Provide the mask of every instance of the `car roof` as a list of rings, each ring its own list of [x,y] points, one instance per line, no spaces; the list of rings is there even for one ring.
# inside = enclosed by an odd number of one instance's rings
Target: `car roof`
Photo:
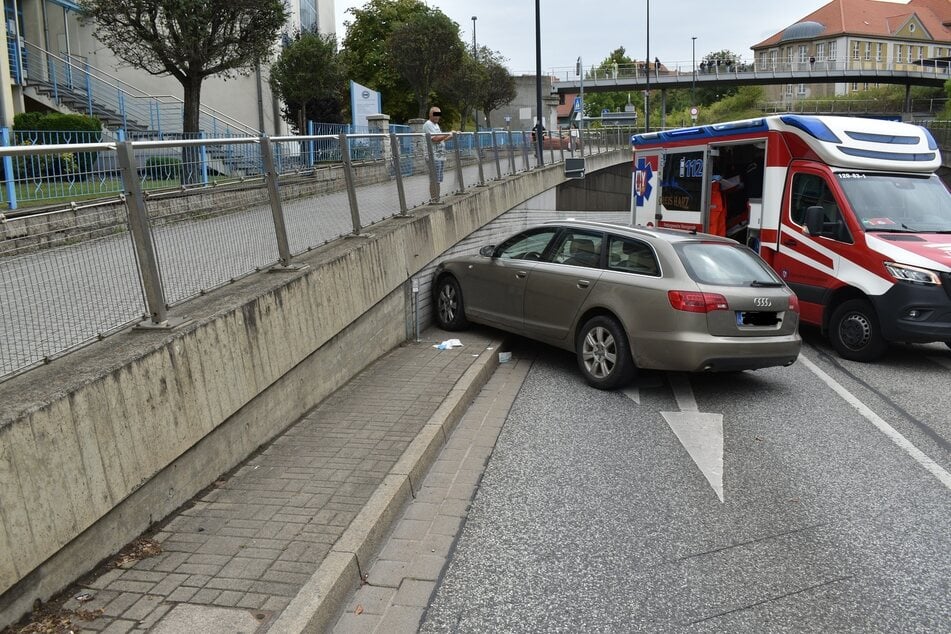
[[[551,226],[562,226],[582,229],[599,230],[624,235],[630,237],[653,238],[670,243],[703,241],[708,242],[721,242],[736,245],[736,241],[725,237],[693,231],[665,228],[648,227],[640,225],[635,226],[604,222],[584,220],[573,218],[548,221],[542,225]]]

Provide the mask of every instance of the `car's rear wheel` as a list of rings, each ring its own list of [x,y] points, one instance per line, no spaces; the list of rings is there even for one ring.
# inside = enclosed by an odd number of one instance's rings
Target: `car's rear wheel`
[[[634,366],[628,341],[620,324],[612,317],[602,315],[593,317],[585,323],[579,331],[576,343],[576,354],[579,367],[587,383],[595,388],[607,390],[615,388],[630,381],[634,374]]]
[[[871,303],[863,299],[853,299],[843,303],[833,312],[830,323],[830,341],[839,355],[846,359],[865,362],[875,360],[882,356],[888,346],[882,335],[878,318]]]
[[[437,280],[435,291],[435,318],[438,326],[444,330],[453,331],[462,330],[468,327],[469,323],[465,316],[463,299],[461,289],[456,279],[450,275],[445,275]]]

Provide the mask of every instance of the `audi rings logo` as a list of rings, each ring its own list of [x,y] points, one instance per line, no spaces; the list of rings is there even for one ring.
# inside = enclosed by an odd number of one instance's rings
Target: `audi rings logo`
[[[766,297],[757,297],[752,300],[755,307],[770,307],[772,304],[771,299]]]

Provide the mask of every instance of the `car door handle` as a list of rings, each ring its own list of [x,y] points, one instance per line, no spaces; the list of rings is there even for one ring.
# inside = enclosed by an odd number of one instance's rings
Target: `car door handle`
[[[521,279],[523,279],[528,276],[526,271],[517,271],[515,274],[516,278]]]
[[[588,280],[581,279],[580,281],[579,279],[577,286],[580,288],[586,288],[590,285],[590,281]]]
[[[784,246],[794,247],[792,246],[798,246],[799,242],[793,239],[785,239],[781,241]]]

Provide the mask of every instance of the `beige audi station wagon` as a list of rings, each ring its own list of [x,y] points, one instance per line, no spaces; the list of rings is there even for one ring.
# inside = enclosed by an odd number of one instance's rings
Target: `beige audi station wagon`
[[[440,328],[452,331],[464,329],[471,322],[491,326],[574,352],[585,380],[598,389],[612,389],[630,382],[637,368],[689,372],[740,371],[793,364],[800,351],[798,298],[756,253],[730,239],[686,231],[627,226],[576,220],[549,222],[523,231],[498,244],[483,247],[477,255],[446,260],[437,267],[433,283],[435,319]]]

